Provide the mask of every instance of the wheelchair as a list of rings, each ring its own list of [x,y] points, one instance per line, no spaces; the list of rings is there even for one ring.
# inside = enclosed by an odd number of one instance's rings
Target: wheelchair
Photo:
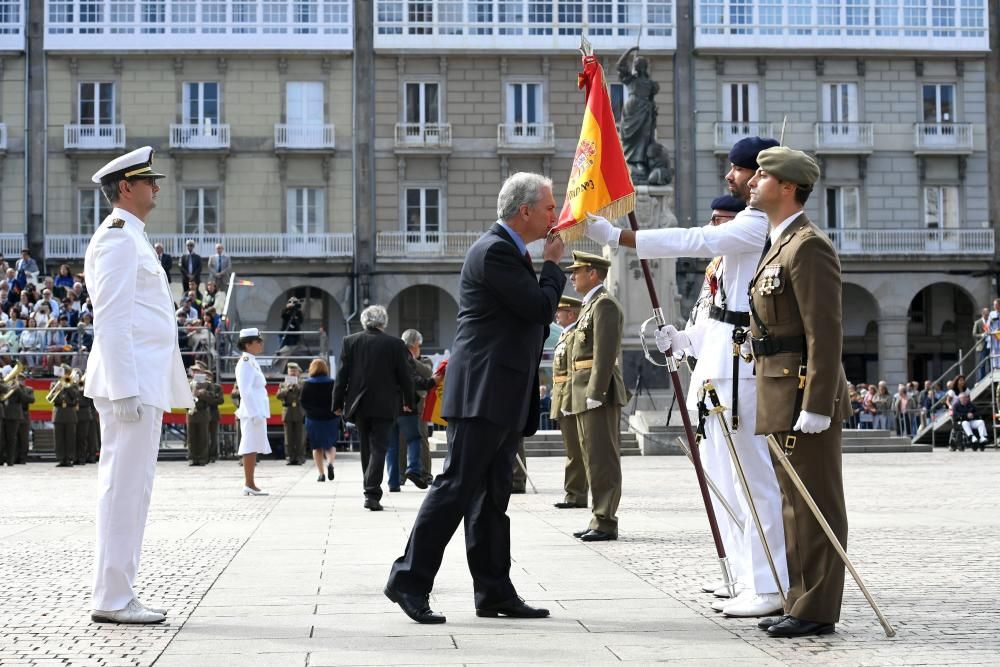
[[[976,446],[962,428],[961,422],[954,424],[949,436],[948,444],[951,451],[964,451],[967,446],[973,448]]]

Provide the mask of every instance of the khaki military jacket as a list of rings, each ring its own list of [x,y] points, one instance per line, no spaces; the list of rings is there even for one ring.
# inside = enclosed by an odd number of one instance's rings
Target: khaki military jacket
[[[210,405],[211,383],[207,382],[200,382],[195,384],[192,392],[194,401],[194,407],[188,409],[188,423],[208,423],[211,418]]]
[[[302,384],[290,385],[286,383],[282,383],[279,388],[277,394],[277,398],[283,404],[282,417],[284,423],[299,423],[304,421],[305,415],[304,410],[301,404],[301,398]]]
[[[93,420],[93,414],[94,408],[92,399],[83,395],[80,395],[77,413],[77,418],[78,422],[89,422]]]
[[[563,416],[563,409],[569,410],[569,395],[570,381],[569,360],[572,354],[573,333],[576,326],[575,322],[562,331],[553,353],[553,384],[551,394],[550,418],[557,420]]]
[[[6,420],[17,421],[23,420],[23,413],[22,402],[24,398],[23,388],[19,386],[2,405],[2,418]]]
[[[763,257],[750,283],[750,296],[753,309],[773,338],[803,338],[807,353],[806,376],[802,407],[806,411],[840,420],[851,416],[846,377],[842,364],[843,336],[841,266],[832,242],[802,213],[786,229]],[[756,433],[761,434],[788,432],[798,415],[793,415],[801,356],[799,352],[782,352],[756,358],[757,414]],[[763,333],[755,317],[751,315],[751,334],[759,339]]]
[[[224,401],[224,394],[222,386],[220,384],[213,382],[209,382],[208,400],[210,409],[211,421],[218,421],[220,417],[219,407]]]
[[[77,407],[79,400],[79,391],[75,385],[71,384],[62,387],[58,395],[54,400],[52,423],[77,423]],[[62,384],[62,380],[57,380],[50,385],[50,388],[58,384]]]
[[[568,392],[569,407],[562,409],[574,415],[585,411],[587,397],[606,405],[623,405],[628,400],[619,363],[624,317],[621,306],[602,285],[583,307],[573,333],[571,352],[567,357],[570,377]]]

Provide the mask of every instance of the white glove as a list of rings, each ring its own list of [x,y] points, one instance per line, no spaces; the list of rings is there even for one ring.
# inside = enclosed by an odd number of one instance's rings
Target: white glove
[[[586,409],[589,410],[602,406],[602,402],[590,398],[586,398]]]
[[[251,422],[255,424],[263,423],[266,421],[264,416],[256,416],[251,418]]]
[[[141,402],[138,396],[124,398],[111,401],[114,415],[119,420],[125,422],[134,423],[140,421],[143,411]]]
[[[689,336],[682,331],[678,331],[673,325],[667,325],[662,328],[656,330],[654,334],[656,342],[657,348],[660,352],[666,354],[667,350],[672,348],[675,353],[691,347],[691,342]]]
[[[807,434],[815,434],[820,433],[828,429],[831,424],[831,417],[813,413],[802,410],[792,430]]]
[[[612,250],[616,250],[619,244],[619,240],[622,229],[615,227],[608,219],[587,212],[585,235],[600,245],[605,245],[610,246]]]

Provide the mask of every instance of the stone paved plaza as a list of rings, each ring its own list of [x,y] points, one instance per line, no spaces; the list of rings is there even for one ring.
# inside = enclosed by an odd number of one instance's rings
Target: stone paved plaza
[[[0,665],[286,666],[445,664],[608,664],[617,662],[731,665],[811,664],[880,665],[1000,664],[1000,610],[995,589],[1000,560],[1000,453],[862,454],[845,456],[851,556],[899,634],[889,640],[849,576],[843,618],[834,635],[800,640],[770,640],[748,620],[726,619],[709,610],[710,597],[696,590],[718,572],[691,465],[681,457],[626,457],[619,542],[582,544],[570,536],[587,522],[587,512],[552,508],[561,495],[562,461],[553,457],[528,461],[539,493],[512,497],[513,579],[522,596],[553,611],[544,621],[475,618],[460,532],[451,543],[432,598],[432,607],[449,615],[446,625],[422,626],[411,622],[381,594],[391,561],[401,553],[408,530],[424,493],[407,485],[401,494],[385,494],[382,514],[363,510],[358,455],[340,455],[335,483],[316,483],[314,469],[267,461],[260,466],[257,481],[273,495],[255,498],[240,497],[241,469],[231,461],[193,470],[182,463],[160,463],[138,583],[142,599],[171,608],[167,624],[143,628],[90,624],[88,602],[92,562],[96,465],[63,470],[43,463],[0,470]]]

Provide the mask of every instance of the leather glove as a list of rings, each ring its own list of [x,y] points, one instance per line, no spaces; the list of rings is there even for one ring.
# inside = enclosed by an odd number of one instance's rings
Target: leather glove
[[[620,235],[622,230],[616,227],[607,219],[587,212],[585,235],[600,245],[608,245],[613,251],[618,248]]]
[[[813,413],[802,410],[792,430],[807,434],[815,434],[820,433],[828,429],[831,424],[831,417]]]
[[[114,415],[119,420],[125,422],[134,423],[140,421],[143,411],[141,402],[138,396],[124,398],[111,401]]]
[[[667,325],[662,328],[656,330],[654,334],[657,348],[660,352],[666,354],[667,350],[672,348],[675,353],[691,347],[691,342],[689,336],[682,331],[678,331],[673,325]]]
[[[589,410],[602,406],[602,402],[590,398],[586,398],[586,409]]]

